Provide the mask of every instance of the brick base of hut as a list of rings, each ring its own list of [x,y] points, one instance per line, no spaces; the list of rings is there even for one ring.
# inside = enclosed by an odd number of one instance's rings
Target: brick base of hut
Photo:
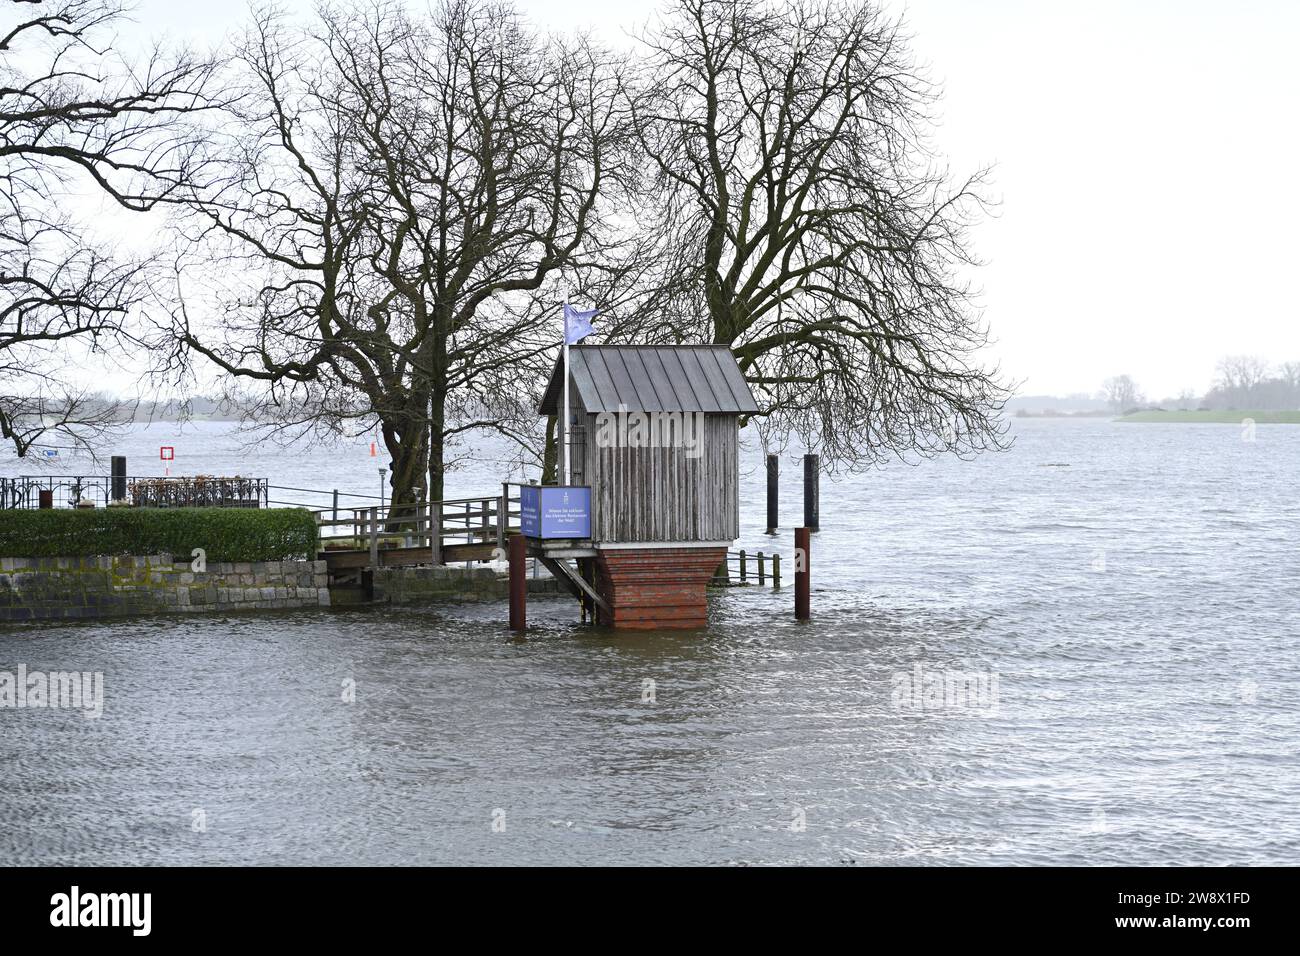
[[[601,549],[596,560],[596,588],[612,610],[608,620],[602,613],[599,623],[621,629],[665,630],[702,628],[707,625],[707,584],[727,554],[725,546],[654,548]]]

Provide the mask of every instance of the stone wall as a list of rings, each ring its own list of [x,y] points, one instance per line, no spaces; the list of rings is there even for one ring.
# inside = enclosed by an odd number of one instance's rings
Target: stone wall
[[[112,556],[77,558],[0,558],[0,621],[114,617],[128,615],[328,606],[330,602],[325,561],[299,561],[232,563],[209,562],[204,572],[193,571],[189,562],[174,562],[171,554],[148,556]]]
[[[487,567],[438,566],[434,567],[394,567],[377,569],[374,573],[374,600],[395,604],[465,602],[504,600],[508,597],[508,576]],[[564,593],[555,579],[548,576],[528,579],[528,593],[540,595]]]
[[[486,567],[472,568],[434,566],[430,567],[386,567],[376,569],[373,574],[374,599],[395,604],[498,600],[505,593],[494,570]]]

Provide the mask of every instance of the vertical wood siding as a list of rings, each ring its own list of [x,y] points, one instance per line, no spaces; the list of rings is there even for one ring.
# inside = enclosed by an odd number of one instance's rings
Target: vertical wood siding
[[[733,414],[706,414],[701,456],[691,459],[683,447],[654,448],[597,447],[597,417],[587,413],[581,469],[575,468],[575,480],[592,487],[592,524],[594,540],[601,542],[731,541],[739,536],[738,469],[738,417]]]

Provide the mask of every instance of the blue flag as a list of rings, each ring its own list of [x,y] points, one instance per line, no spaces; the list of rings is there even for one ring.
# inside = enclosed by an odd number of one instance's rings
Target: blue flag
[[[563,307],[565,334],[565,342],[573,345],[593,331],[591,320],[598,314],[598,310],[582,311],[573,309],[566,301]]]

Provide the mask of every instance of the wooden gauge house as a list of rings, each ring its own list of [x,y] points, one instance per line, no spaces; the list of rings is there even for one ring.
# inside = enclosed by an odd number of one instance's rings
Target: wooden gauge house
[[[607,607],[600,612],[604,622],[617,627],[665,628],[700,627],[707,622],[705,586],[739,533],[739,417],[760,410],[727,346],[572,346],[569,359],[570,417],[559,423],[559,442],[569,444],[572,485],[590,486],[590,538],[595,557],[589,571]],[[538,411],[562,416],[563,364],[557,362]]]

